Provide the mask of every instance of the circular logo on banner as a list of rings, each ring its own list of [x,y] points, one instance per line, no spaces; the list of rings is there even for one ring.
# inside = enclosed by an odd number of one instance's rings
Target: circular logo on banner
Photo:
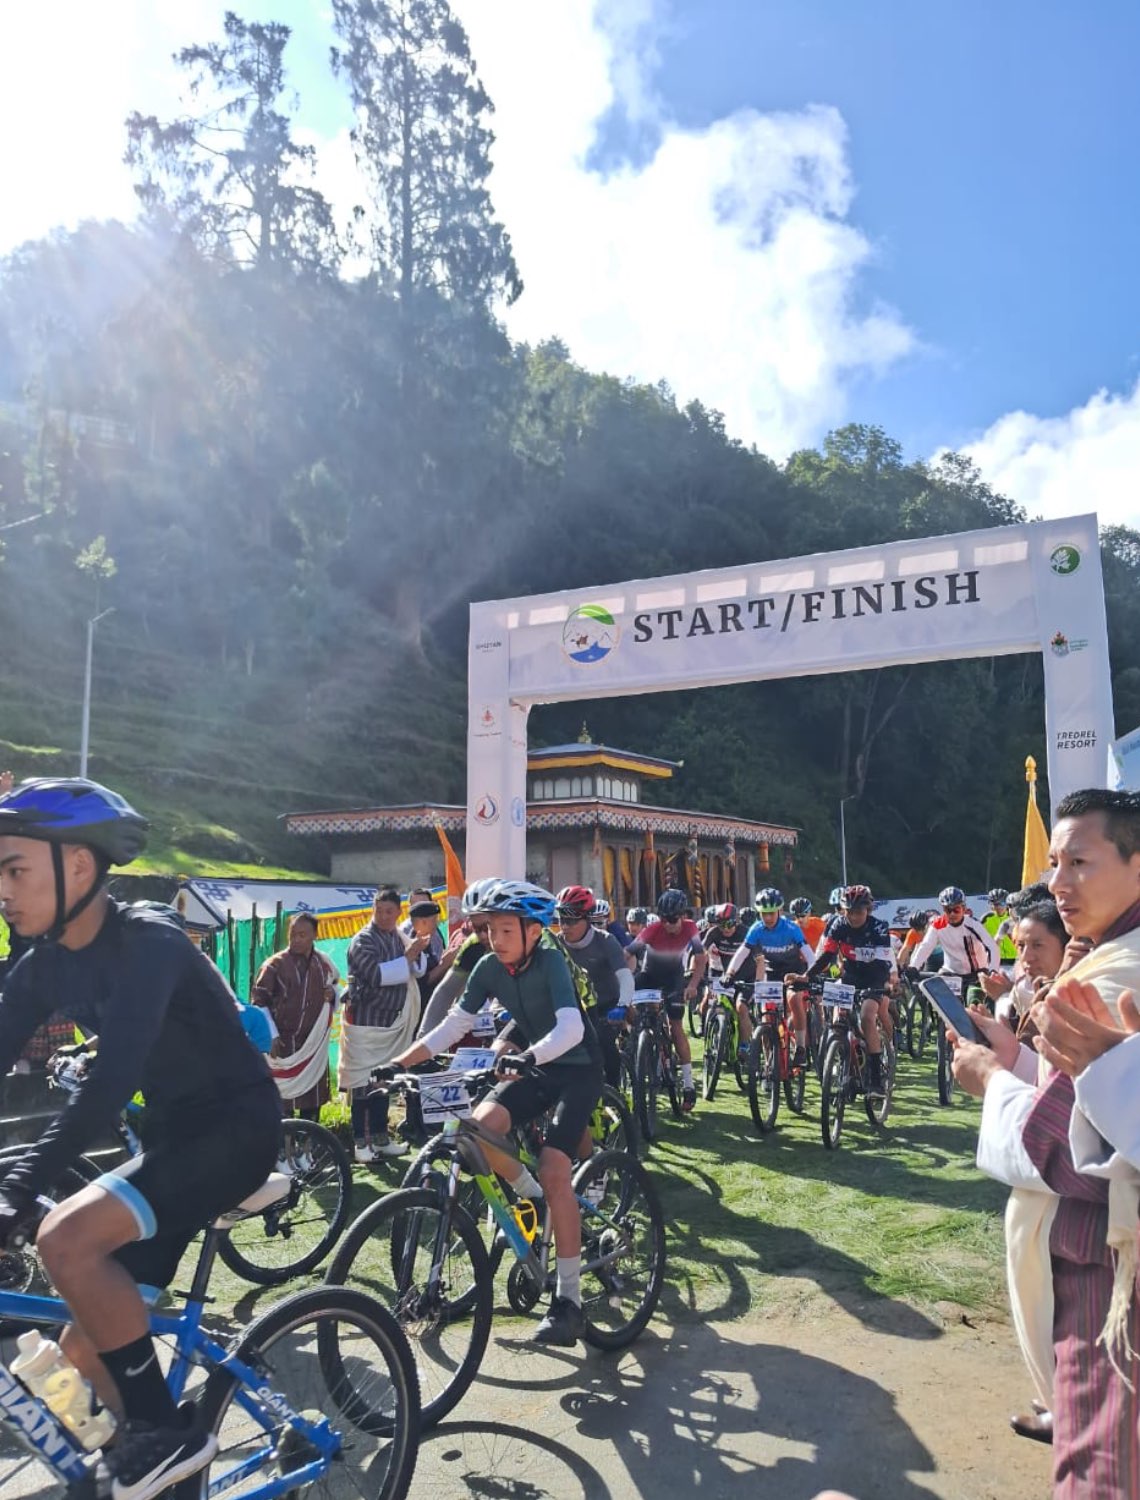
[[[526,813],[525,800],[521,797],[517,796],[512,800],[511,807],[511,821],[514,826],[520,828],[524,826]]]
[[[1050,555],[1050,566],[1055,573],[1062,576],[1071,574],[1078,570],[1081,559],[1081,553],[1076,546],[1069,544],[1062,544],[1053,549]]]
[[[474,810],[475,820],[483,826],[490,826],[497,822],[499,815],[499,808],[496,800],[490,793],[485,793],[477,800]]]
[[[600,605],[588,604],[579,607],[570,614],[564,626],[562,642],[564,652],[570,660],[580,664],[593,664],[604,659],[618,646],[621,632],[611,613]]]

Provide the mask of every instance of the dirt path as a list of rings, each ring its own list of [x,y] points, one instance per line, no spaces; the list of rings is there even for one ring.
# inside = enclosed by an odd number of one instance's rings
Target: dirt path
[[[480,1378],[450,1420],[424,1438],[412,1494],[425,1500],[691,1500],[808,1500],[830,1485],[863,1500],[1048,1500],[1049,1450],[1011,1435],[1006,1416],[1030,1394],[1009,1329],[1000,1324],[971,1329],[952,1315],[942,1332],[900,1304],[878,1304],[871,1324],[802,1285],[802,1301],[761,1317],[720,1324],[693,1322],[670,1328],[659,1319],[632,1349],[621,1353],[538,1351],[528,1341],[533,1324],[504,1324],[492,1339]],[[14,1451],[0,1440],[0,1492],[6,1500],[49,1495],[37,1470],[18,1464]]]
[[[536,1353],[520,1342],[490,1350],[486,1373],[449,1422],[424,1439],[414,1492],[435,1500],[464,1500],[471,1495],[530,1500],[628,1500],[699,1496],[703,1500],[808,1500],[830,1485],[862,1500],[1048,1500],[1049,1449],[1014,1437],[1007,1425],[1008,1412],[1024,1405],[1030,1391],[1007,1327],[970,1328],[958,1321],[937,1335],[916,1338],[909,1318],[896,1319],[905,1332],[869,1327],[823,1298],[810,1298],[795,1311],[731,1323],[653,1327],[634,1349],[621,1355]]]

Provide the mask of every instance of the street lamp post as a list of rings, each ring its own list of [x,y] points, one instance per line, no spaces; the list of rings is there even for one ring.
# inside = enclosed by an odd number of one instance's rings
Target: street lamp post
[[[90,715],[92,679],[93,644],[95,627],[102,619],[115,611],[111,606],[87,621],[86,656],[80,755],[80,776],[86,779],[88,763]]]
[[[847,801],[854,800],[857,794],[850,794],[840,800],[839,808],[840,824],[841,864],[841,880],[844,887],[848,884],[846,836],[845,833],[845,805]]]

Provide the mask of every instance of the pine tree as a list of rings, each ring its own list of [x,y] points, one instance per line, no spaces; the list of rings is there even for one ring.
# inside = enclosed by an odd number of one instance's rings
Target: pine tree
[[[372,257],[377,274],[409,304],[417,291],[435,291],[470,307],[486,307],[499,296],[512,303],[523,290],[507,231],[496,218],[487,185],[493,135],[486,122],[494,107],[477,75],[466,34],[446,0],[333,0],[334,21],[344,47],[333,51],[334,66],[346,77],[360,122],[353,136],[360,164],[373,189]]]
[[[286,89],[283,56],[292,31],[282,23],[247,23],[232,12],[225,13],[223,42],[189,46],[175,54],[175,61],[190,74],[190,97],[203,103],[202,111],[164,123],[136,111],[128,117],[126,163],[136,171],[136,193],[146,210],[186,231],[203,252],[243,266],[335,269],[339,255],[330,207],[322,194],[309,184],[315,167],[315,149],[294,142],[290,120],[298,105],[294,95],[285,114],[279,104]]]

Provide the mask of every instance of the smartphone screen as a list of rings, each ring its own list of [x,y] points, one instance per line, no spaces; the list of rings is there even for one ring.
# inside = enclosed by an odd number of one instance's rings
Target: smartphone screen
[[[949,1028],[956,1032],[961,1039],[988,1046],[988,1041],[985,1036],[975,1025],[962,1002],[943,978],[937,975],[930,975],[919,981],[919,987]]]

